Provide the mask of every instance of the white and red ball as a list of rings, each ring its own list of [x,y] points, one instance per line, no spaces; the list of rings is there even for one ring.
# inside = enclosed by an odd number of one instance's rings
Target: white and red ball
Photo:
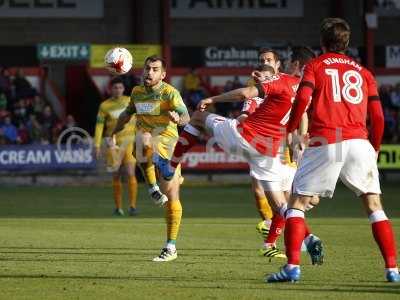
[[[132,67],[133,63],[133,59],[131,54],[127,49],[119,47],[117,47],[109,50],[106,54],[104,59],[105,63],[105,68],[113,74],[116,75],[121,75],[127,73]]]

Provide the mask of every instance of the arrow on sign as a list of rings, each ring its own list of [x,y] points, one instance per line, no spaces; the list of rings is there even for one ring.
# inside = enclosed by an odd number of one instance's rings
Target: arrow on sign
[[[46,46],[43,46],[41,50],[41,55],[43,58],[47,58],[48,57],[50,53]]]

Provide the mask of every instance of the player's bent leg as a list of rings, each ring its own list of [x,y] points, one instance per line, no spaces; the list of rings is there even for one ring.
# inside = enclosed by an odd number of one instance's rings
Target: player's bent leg
[[[139,167],[148,186],[148,192],[150,197],[157,206],[163,206],[168,200],[167,196],[162,193],[157,183],[156,175],[155,171],[155,167],[153,163],[153,153],[152,144],[151,140],[152,138],[150,133],[145,132],[137,134],[136,143],[136,157],[139,164]]]
[[[277,248],[276,243],[277,240],[281,234],[285,226],[285,219],[283,215],[287,205],[285,197],[284,192],[275,190],[279,187],[273,187],[273,183],[266,184],[266,182],[262,181],[265,189],[266,189],[265,194],[268,199],[270,204],[273,209],[274,213],[271,224],[269,232],[266,237],[264,241],[264,247],[258,251],[263,256],[270,258],[280,258],[285,259],[286,255]]]
[[[381,254],[385,262],[385,274],[388,282],[400,282],[400,277],[397,262],[397,252],[393,229],[391,223],[387,217],[382,207],[380,197],[378,194],[364,194],[361,196],[366,211],[371,224],[373,236],[380,249]]]
[[[289,210],[291,210],[291,214],[294,215],[293,220],[290,220],[291,227],[288,233],[285,232],[285,245],[288,256],[288,251],[290,251],[290,255],[294,257],[293,261],[297,261],[300,256],[300,252],[298,252],[298,244],[302,235],[303,241],[310,256],[313,265],[319,265],[323,264],[324,258],[324,251],[322,241],[316,236],[312,234],[305,220],[304,212],[308,210],[311,202],[316,203],[313,196],[295,195],[291,197],[287,215],[286,218],[288,224],[289,216]],[[286,245],[286,240],[290,245],[288,250]],[[303,231],[296,233],[297,229],[302,229]],[[296,219],[297,214],[301,218]],[[296,227],[299,222],[300,224],[298,228]],[[304,230],[303,227],[303,222],[304,224]]]
[[[169,181],[164,180],[160,178],[160,184],[163,192],[167,195],[169,199],[165,206],[166,215],[167,231],[167,238],[165,246],[162,249],[160,255],[154,258],[153,261],[158,262],[165,262],[175,260],[177,257],[176,242],[179,232],[182,215],[182,207],[179,198],[179,188],[180,184],[178,171],[173,179]]]
[[[154,162],[158,169],[162,177],[166,180],[170,180],[174,177],[175,171],[182,159],[184,154],[192,148],[198,141],[201,132],[204,128],[206,119],[209,114],[208,112],[203,112],[195,111],[191,117],[190,123],[186,125],[180,135],[177,143],[174,150],[171,160],[166,159],[159,156],[154,157]]]

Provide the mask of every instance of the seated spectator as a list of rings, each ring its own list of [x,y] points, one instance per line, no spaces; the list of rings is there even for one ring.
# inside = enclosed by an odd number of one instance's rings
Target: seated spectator
[[[0,92],[0,110],[6,110],[7,108],[7,98],[4,92]]]
[[[183,81],[183,94],[185,98],[186,94],[193,92],[197,92],[200,88],[200,78],[195,69],[193,68],[192,68],[189,73],[184,76]]]
[[[42,98],[38,95],[37,95],[33,98],[32,109],[33,113],[38,114],[42,113],[43,109],[44,111],[45,104]]]
[[[219,91],[218,87],[212,85],[211,82],[211,77],[209,76],[203,76],[199,79],[201,80],[200,84],[200,88],[201,88],[203,92],[206,97],[214,96],[220,94],[220,89]]]
[[[4,136],[7,142],[13,144],[17,142],[18,135],[16,126],[13,123],[12,125],[11,116],[9,115],[4,118],[4,122],[2,126],[1,126],[3,133]]]
[[[14,122],[19,126],[20,124],[24,124],[27,122],[28,118],[28,111],[26,107],[26,103],[25,99],[19,99],[16,103],[14,107],[13,113],[14,117]]]
[[[379,86],[379,93],[383,108],[384,107],[392,108],[391,99],[391,86],[386,84]]]
[[[31,114],[28,119],[29,119],[26,125],[27,129],[29,133],[30,139],[32,143],[40,143],[42,135],[43,135],[43,131],[42,127],[39,122],[36,116],[37,115]]]
[[[397,84],[395,88],[392,91],[390,95],[391,100],[391,104],[395,109],[398,112],[400,108],[400,84]]]
[[[25,77],[22,69],[18,69],[16,73],[15,77],[13,81],[13,84],[15,88],[15,99],[35,97],[36,93],[36,92],[29,81]]]
[[[30,141],[29,132],[25,124],[21,123],[18,128],[17,136],[18,134],[18,136],[17,140],[18,144],[28,144]]]
[[[244,86],[241,82],[239,78],[239,76],[235,76],[233,81],[232,84],[232,89],[236,89],[244,87]]]
[[[5,94],[6,98],[10,99],[12,95],[12,84],[10,75],[8,69],[0,67],[0,92]]]
[[[83,134],[73,129],[78,126],[77,125],[75,119],[71,114],[67,115],[66,119],[64,123],[60,122],[56,126],[58,130],[54,132],[54,136],[58,136],[61,134],[63,135],[61,143],[64,143],[69,140],[71,136],[75,136],[76,135],[80,136]],[[77,142],[73,140],[72,140],[72,142]]]
[[[233,108],[233,104],[228,102],[223,102],[215,104],[215,109],[217,114],[227,117],[229,117],[230,113],[230,112]],[[223,88],[223,91],[224,93],[232,90],[233,88],[233,82],[232,80],[228,80]]]
[[[53,136],[52,132],[54,127],[55,127],[57,119],[53,112],[51,107],[47,104],[44,108],[43,112],[38,119],[42,127],[43,131],[43,133],[42,138],[50,143],[56,141],[53,141]]]

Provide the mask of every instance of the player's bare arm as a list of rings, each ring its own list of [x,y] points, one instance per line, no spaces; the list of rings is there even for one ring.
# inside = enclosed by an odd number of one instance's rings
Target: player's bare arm
[[[250,86],[252,87],[248,87],[236,89],[223,94],[207,98],[200,101],[198,105],[198,110],[203,111],[207,109],[209,105],[217,103],[226,102],[240,102],[251,98],[258,97],[259,95],[259,89],[254,86]]]
[[[169,111],[168,114],[171,121],[179,126],[184,126],[190,122],[190,117],[188,113],[186,112],[179,114],[178,112],[174,111]]]

